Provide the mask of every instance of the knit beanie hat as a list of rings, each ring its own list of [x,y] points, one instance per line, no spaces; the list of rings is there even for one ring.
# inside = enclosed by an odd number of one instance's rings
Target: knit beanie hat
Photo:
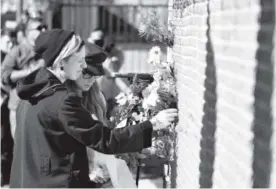
[[[35,42],[35,52],[43,58],[45,62],[46,67],[48,67],[52,66],[57,56],[58,56],[62,49],[71,38],[74,34],[74,32],[61,29],[54,29],[43,32],[39,35]]]

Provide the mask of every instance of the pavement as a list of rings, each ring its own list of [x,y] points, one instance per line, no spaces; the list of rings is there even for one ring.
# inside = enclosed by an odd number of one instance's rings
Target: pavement
[[[147,167],[141,167],[140,173],[140,177],[138,187],[138,189],[144,189],[153,188],[151,189],[158,188],[163,188],[163,176],[162,178],[163,167],[162,165],[156,166],[157,161],[155,160],[157,159],[153,159],[148,161],[147,163]],[[9,188],[9,185],[4,185],[6,186],[0,187],[3,188]],[[133,176],[135,180],[136,174],[137,173],[133,173]],[[152,166],[150,166],[154,164],[156,165]],[[155,161],[154,163],[152,162]]]
[[[151,189],[158,188],[163,188],[163,180],[160,176],[160,178],[148,179],[143,179],[139,180],[139,182],[138,189],[144,189],[153,188]],[[0,188],[9,188],[9,185],[5,185]]]
[[[163,179],[161,178],[156,178],[154,179],[141,179],[139,182],[138,188],[144,189],[151,188],[163,188]]]

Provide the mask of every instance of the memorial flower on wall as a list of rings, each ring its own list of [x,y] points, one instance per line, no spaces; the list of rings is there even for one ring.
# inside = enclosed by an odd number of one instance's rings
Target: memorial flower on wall
[[[162,54],[161,50],[158,46],[154,46],[149,52],[148,63],[154,65],[153,82],[149,83],[145,82],[135,82],[130,86],[131,92],[129,93],[120,93],[116,98],[119,107],[116,118],[119,127],[128,126],[142,122],[149,119],[154,116],[160,111],[169,108],[176,108],[177,100],[176,85],[176,81],[172,64],[162,60]],[[123,159],[128,163],[130,167],[134,168],[137,164],[137,158],[142,155],[146,156],[156,156],[167,159],[168,161],[172,161],[174,151],[173,147],[175,136],[175,122],[169,128],[154,134],[152,142],[152,147],[144,150],[140,153],[120,154],[116,156]]]

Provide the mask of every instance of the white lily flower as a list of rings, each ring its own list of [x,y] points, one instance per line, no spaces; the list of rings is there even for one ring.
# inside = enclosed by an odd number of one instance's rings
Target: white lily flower
[[[148,109],[151,105],[152,107],[156,106],[157,102],[159,102],[160,101],[159,96],[157,92],[157,89],[156,89],[152,91],[147,98],[143,100],[142,106],[144,109]]]
[[[125,95],[127,94],[121,93],[115,97],[117,103],[121,106],[126,104],[128,99],[129,98]]]
[[[161,63],[161,59],[162,53],[160,47],[156,46],[155,46],[151,48],[149,52],[149,56],[147,62],[154,65],[155,66],[156,66]]]
[[[129,101],[133,99],[133,93],[129,93],[127,96],[127,100]]]

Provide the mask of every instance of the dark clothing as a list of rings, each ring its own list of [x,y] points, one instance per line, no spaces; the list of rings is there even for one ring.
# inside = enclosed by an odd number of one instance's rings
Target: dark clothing
[[[1,65],[2,63],[5,58],[7,54],[7,53],[2,50],[1,51]]]
[[[13,155],[13,143],[14,143],[12,138],[9,120],[8,98],[9,97],[6,97],[3,101],[1,105],[1,177],[2,175],[1,182],[1,186],[8,184],[9,184],[11,168],[11,166]]]
[[[19,82],[17,88],[19,96],[23,99],[28,101],[23,107],[25,113],[22,113],[23,118],[18,117],[19,123],[16,131],[14,157],[12,167],[10,187],[25,187],[29,188],[36,187],[81,187],[80,183],[86,185],[86,180],[88,180],[88,165],[87,156],[85,148],[87,146],[95,150],[106,154],[110,154],[130,152],[137,152],[143,149],[151,146],[152,125],[149,121],[133,126],[112,130],[102,125],[99,121],[93,120],[90,114],[82,104],[82,99],[69,89],[65,88],[66,84],[61,84],[57,78],[52,73],[45,69],[40,69]]]
[[[86,148],[85,146],[80,146],[80,148],[74,153],[72,153],[68,159],[70,159],[72,172],[71,175],[72,175],[72,179],[70,183],[70,187],[75,188],[93,188],[97,185],[96,184],[89,180],[89,173],[88,160]],[[20,102],[20,103],[17,110],[17,117],[16,119],[18,123],[24,123],[26,118],[26,115],[27,111],[31,105],[28,101],[24,100]],[[16,149],[17,152],[21,150],[21,158],[24,157],[25,161],[29,161],[32,159],[28,157],[28,153],[23,152],[23,149],[26,145],[26,143],[22,144],[18,143],[20,144],[14,145],[21,149]],[[39,185],[40,182],[38,180],[37,187],[58,187],[55,185],[50,183],[50,182],[54,182],[50,180],[52,176],[49,176],[49,185]],[[23,181],[22,185],[15,184],[12,180],[11,187],[30,187],[32,186],[28,185],[24,182]],[[22,131],[21,127],[20,127],[16,129],[16,136],[17,138],[20,134],[23,138],[23,136],[27,135]],[[13,168],[19,172],[16,174],[20,174],[21,169],[18,168],[22,162],[17,161]],[[28,179],[27,177],[23,177],[22,179]],[[18,141],[22,141],[22,138],[19,140],[15,140]],[[36,154],[34,151],[32,153]],[[48,165],[51,166],[51,164]],[[39,174],[38,177],[40,177]]]

